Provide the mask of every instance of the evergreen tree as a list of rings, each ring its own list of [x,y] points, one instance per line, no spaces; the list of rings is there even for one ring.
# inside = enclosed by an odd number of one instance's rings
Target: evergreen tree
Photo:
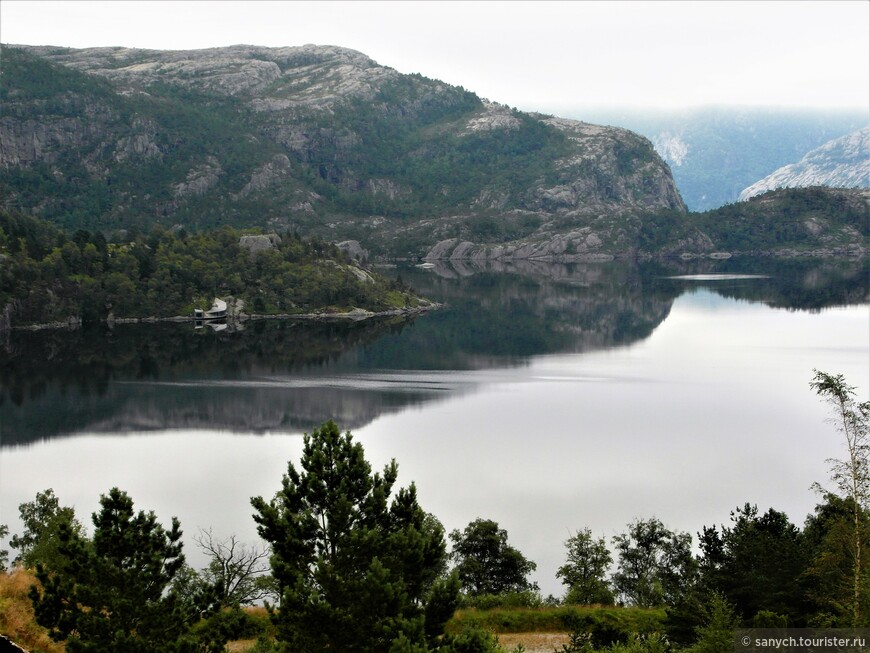
[[[37,577],[43,589],[32,587],[31,594],[37,623],[49,629],[53,640],[66,640],[67,651],[74,653],[154,653],[178,650],[190,617],[180,610],[177,595],[165,592],[184,561],[179,523],[174,517],[169,532],[158,523],[153,512],[134,513],[132,500],[126,493],[114,488],[100,499],[101,510],[93,515],[94,537],[89,541],[65,523],[60,526],[58,551],[61,564],[53,571],[37,565]]]
[[[732,527],[705,527],[700,542],[703,557],[701,565],[704,580],[708,587],[722,594],[747,623],[760,611],[766,611],[789,617],[792,624],[797,626],[806,610],[804,595],[799,579],[806,567],[807,558],[800,531],[792,524],[784,513],[771,509],[760,515],[756,506],[747,504],[732,513]]]
[[[729,652],[735,649],[734,632],[740,626],[740,621],[731,605],[719,594],[713,593],[710,598],[709,602],[702,607],[703,625],[696,628],[697,640],[693,646],[687,649],[688,653],[720,653]]]
[[[348,651],[373,653],[392,650],[424,650],[435,642],[456,605],[458,590],[455,580],[439,578],[445,555],[444,530],[424,513],[418,503],[414,484],[391,497],[398,469],[394,460],[381,473],[373,473],[360,443],[354,442],[351,433],[342,434],[331,420],[305,437],[300,471],[290,462],[281,488],[271,503],[258,496],[252,499],[259,533],[273,547],[272,568],[281,593],[281,607],[272,615],[280,638],[293,652]]]

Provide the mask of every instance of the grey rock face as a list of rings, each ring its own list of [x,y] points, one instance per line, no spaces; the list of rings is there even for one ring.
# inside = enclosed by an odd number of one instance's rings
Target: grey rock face
[[[870,127],[866,127],[842,137],[832,140],[806,154],[799,162],[782,167],[742,191],[738,201],[745,201],[752,197],[777,188],[789,188],[819,186],[825,186],[845,188],[863,188],[870,187]]]
[[[205,163],[189,171],[185,182],[180,183],[174,186],[173,193],[177,198],[182,198],[190,196],[200,196],[204,194],[218,183],[219,179],[223,172],[218,161],[213,157],[208,157]]]
[[[369,256],[369,252],[361,246],[359,242],[355,240],[347,240],[336,243],[336,246],[343,251],[353,260],[366,261]]]
[[[291,169],[291,164],[289,159],[286,155],[278,154],[273,157],[272,161],[257,168],[251,173],[250,180],[237,194],[233,195],[233,199],[238,199],[246,197],[254,193],[264,190],[277,183],[289,174]]]
[[[282,239],[275,233],[263,235],[247,235],[241,236],[239,243],[240,247],[247,249],[253,254],[259,251],[276,248]]]

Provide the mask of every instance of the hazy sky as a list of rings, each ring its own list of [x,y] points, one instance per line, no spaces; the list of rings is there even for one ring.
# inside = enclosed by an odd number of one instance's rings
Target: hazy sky
[[[162,49],[189,49],[240,44],[291,46],[309,43],[339,45],[362,51],[381,64],[463,86],[486,98],[525,109],[612,105],[679,107],[712,104],[728,104],[867,108],[870,100],[870,3],[865,0],[836,1],[714,2],[333,2],[100,1],[96,2],[3,0],[0,4],[0,42],[77,47],[120,46]]]

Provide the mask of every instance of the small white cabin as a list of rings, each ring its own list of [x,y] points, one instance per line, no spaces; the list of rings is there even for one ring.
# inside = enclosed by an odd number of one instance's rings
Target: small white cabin
[[[225,301],[215,298],[211,308],[205,311],[201,309],[194,309],[194,318],[198,320],[212,320],[223,319],[227,317],[227,305]]]

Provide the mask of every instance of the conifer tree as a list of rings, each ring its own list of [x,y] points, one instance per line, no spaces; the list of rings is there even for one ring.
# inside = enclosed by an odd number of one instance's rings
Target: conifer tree
[[[36,572],[42,588],[32,587],[31,592],[37,623],[49,629],[53,640],[65,640],[68,653],[143,653],[178,650],[180,639],[189,625],[175,594],[165,592],[184,561],[179,523],[174,517],[169,532],[158,523],[153,512],[134,512],[132,499],[115,487],[100,498],[101,510],[93,514],[94,536],[89,541],[65,523],[60,525],[58,550],[60,563],[56,569],[48,570],[39,564]]]
[[[289,644],[289,650],[301,652],[329,651],[383,652],[397,646],[399,650],[426,650],[435,644],[456,604],[458,591],[455,579],[439,578],[445,558],[444,532],[437,521],[429,519],[418,504],[414,484],[391,497],[398,470],[395,460],[374,475],[361,447],[349,432],[343,435],[331,420],[305,437],[300,471],[290,462],[281,488],[270,503],[259,497],[252,498],[259,534],[273,546],[272,570],[281,592],[281,605],[273,614],[279,639]]]

